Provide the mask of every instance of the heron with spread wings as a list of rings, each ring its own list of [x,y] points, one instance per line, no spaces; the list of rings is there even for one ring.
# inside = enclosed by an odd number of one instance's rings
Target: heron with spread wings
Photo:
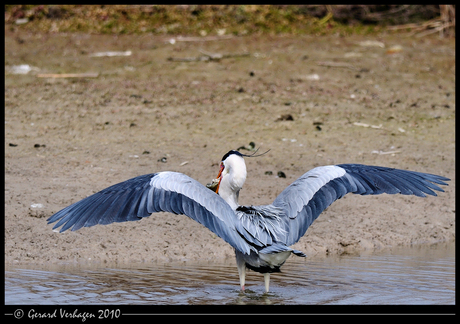
[[[238,197],[247,175],[244,157],[251,156],[232,149],[223,156],[217,178],[208,187],[182,173],[168,171],[142,175],[114,185],[92,195],[65,208],[48,218],[48,223],[56,223],[52,229],[61,227],[60,232],[116,222],[135,221],[161,211],[186,215],[203,225],[232,246],[235,251],[241,290],[245,290],[245,274],[247,268],[264,274],[265,292],[269,291],[270,273],[278,272],[292,252],[296,256],[305,257],[304,253],[290,247],[302,237],[313,222],[328,206],[348,193],[364,195],[393,194],[413,195],[426,198],[426,194],[436,196],[435,191],[444,191],[438,185],[445,185],[450,179],[441,176],[430,174],[384,167],[355,164],[343,164],[316,167],[302,175],[279,194],[272,204],[256,206],[242,206],[238,204]]]

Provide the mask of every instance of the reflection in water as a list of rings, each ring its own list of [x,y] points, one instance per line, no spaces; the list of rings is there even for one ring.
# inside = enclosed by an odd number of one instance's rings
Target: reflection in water
[[[239,289],[239,281],[234,260],[215,262],[179,262],[157,265],[142,264],[111,267],[59,267],[45,269],[5,268],[5,304],[12,304],[184,304],[401,304],[455,304],[455,266],[454,243],[426,247],[419,247],[369,255],[303,259],[299,258],[290,258],[282,269],[282,273],[276,273],[271,276],[271,293],[264,293],[263,276],[253,272],[248,272],[246,293],[241,293]]]

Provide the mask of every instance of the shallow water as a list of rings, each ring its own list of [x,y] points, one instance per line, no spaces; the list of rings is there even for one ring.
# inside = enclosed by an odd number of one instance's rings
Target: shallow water
[[[239,292],[239,281],[234,260],[210,262],[176,262],[158,265],[146,264],[107,266],[68,266],[41,268],[5,267],[5,304],[161,304],[165,305],[194,304],[206,305],[213,304],[335,304],[389,304],[393,305],[408,304],[455,305],[455,243],[401,249],[365,255],[347,255],[338,257],[310,258],[290,257],[282,269],[282,273],[271,274],[270,293],[264,294],[263,275],[252,272],[248,272],[245,293]]]

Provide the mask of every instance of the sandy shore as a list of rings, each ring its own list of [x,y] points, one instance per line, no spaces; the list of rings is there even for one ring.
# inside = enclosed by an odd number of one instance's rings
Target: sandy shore
[[[231,247],[204,227],[182,215],[159,213],[141,221],[92,227],[60,234],[52,231],[45,219],[65,207],[111,185],[139,175],[164,170],[182,171],[205,185],[217,175],[219,162],[224,152],[253,142],[270,152],[262,157],[247,159],[248,179],[240,195],[240,204],[268,204],[290,183],[314,166],[344,163],[378,165],[438,174],[453,179],[438,197],[423,198],[396,195],[366,196],[348,195],[328,208],[313,224],[294,248],[304,251],[310,257],[344,253],[356,253],[395,246],[455,241],[455,40],[434,37],[404,38],[383,35],[377,39],[358,37],[289,37],[237,37],[205,42],[170,42],[164,38],[139,35],[110,36],[74,34],[30,34],[6,30],[5,35],[6,67],[28,64],[33,69],[27,74],[5,74],[5,264],[79,263],[84,261],[105,262],[150,262],[174,260],[204,260],[235,257]],[[225,58],[218,61],[179,62],[167,59],[200,56],[200,50],[222,54],[251,53],[247,56]],[[41,78],[39,73],[97,73],[97,77],[73,78]],[[130,56],[99,57],[91,54],[106,51],[132,51]],[[276,177],[277,171],[284,171],[286,178]]]

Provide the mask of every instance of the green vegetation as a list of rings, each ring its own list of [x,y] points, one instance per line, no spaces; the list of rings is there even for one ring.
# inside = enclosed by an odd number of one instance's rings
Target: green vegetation
[[[222,35],[226,34],[241,35],[258,33],[265,34],[339,34],[343,35],[356,34],[372,34],[380,31],[389,24],[426,21],[439,15],[439,6],[362,6],[290,5],[97,5],[5,5],[5,28],[29,30],[39,32],[77,32],[122,34],[131,33],[175,34],[204,36],[209,35]],[[395,20],[395,14],[388,14],[393,12],[405,13],[404,19]]]

